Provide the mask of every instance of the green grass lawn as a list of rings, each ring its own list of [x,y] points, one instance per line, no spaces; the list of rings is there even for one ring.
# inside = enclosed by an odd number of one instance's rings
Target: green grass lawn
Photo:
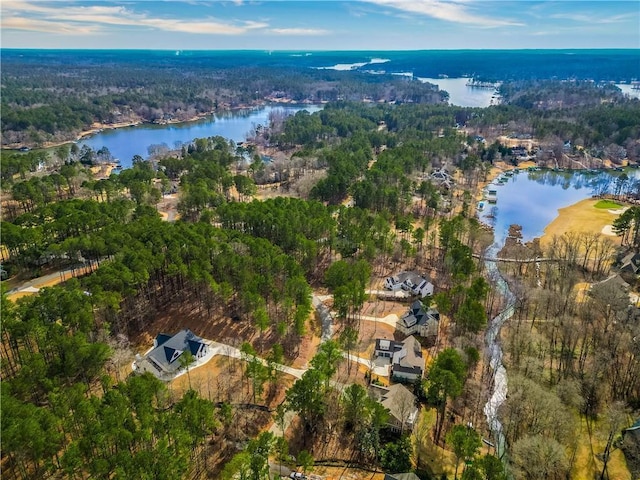
[[[594,206],[595,208],[604,209],[613,209],[621,207],[622,205],[614,201],[608,200],[599,200]]]

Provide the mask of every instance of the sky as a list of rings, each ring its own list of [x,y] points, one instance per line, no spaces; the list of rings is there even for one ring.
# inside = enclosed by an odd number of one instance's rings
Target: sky
[[[549,1],[507,0],[325,0],[307,1],[285,0],[255,1],[249,0],[209,1],[200,0],[86,1],[0,0],[1,47],[9,48],[211,50],[226,49],[289,50],[375,50],[573,48],[640,48],[640,0],[611,1],[607,0],[588,1],[574,0]]]

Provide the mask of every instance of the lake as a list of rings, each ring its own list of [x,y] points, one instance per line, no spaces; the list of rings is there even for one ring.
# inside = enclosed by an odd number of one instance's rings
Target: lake
[[[617,87],[621,89],[622,93],[630,97],[640,99],[640,89],[635,88],[633,87],[637,87],[637,85],[625,84],[616,84]]]
[[[545,227],[557,217],[559,209],[576,203],[593,195],[596,184],[608,181],[619,176],[621,172],[604,172],[597,175],[592,175],[582,172],[555,172],[548,169],[532,172],[522,171],[510,178],[508,182],[495,188],[497,192],[497,205],[487,204],[483,212],[479,212],[479,218],[484,222],[493,226],[496,244],[503,245],[510,224],[517,224],[522,226],[523,241],[528,241],[543,234]],[[640,181],[640,171],[636,169],[624,169],[630,180]],[[493,209],[495,218],[489,218]]]
[[[423,83],[429,83],[438,85],[439,90],[443,90],[449,92],[449,104],[464,107],[487,107],[495,103],[498,97],[494,88],[480,88],[467,86],[467,83],[472,79],[468,78],[435,78],[415,77]]]
[[[118,159],[124,168],[130,167],[134,156],[139,155],[145,158],[149,155],[149,147],[153,145],[165,145],[171,149],[180,148],[182,144],[190,142],[197,138],[209,137],[218,135],[237,142],[244,141],[250,130],[258,125],[268,125],[271,111],[284,111],[291,114],[305,109],[312,113],[321,109],[319,105],[270,105],[262,107],[228,112],[209,116],[197,121],[165,125],[142,124],[137,126],[106,130],[78,141],[79,148],[86,145],[96,150],[106,146],[114,157]]]

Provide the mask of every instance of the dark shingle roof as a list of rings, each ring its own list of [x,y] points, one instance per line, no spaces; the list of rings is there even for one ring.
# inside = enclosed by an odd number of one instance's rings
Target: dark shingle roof
[[[157,346],[158,346],[162,345],[172,337],[171,335],[161,333],[159,334],[158,334],[156,338],[156,342]]]
[[[192,355],[196,356],[205,345],[203,340],[188,329],[184,329],[172,336],[160,333],[156,338],[156,347],[146,356],[167,372],[174,372],[182,366],[178,360],[184,351],[189,350]]]

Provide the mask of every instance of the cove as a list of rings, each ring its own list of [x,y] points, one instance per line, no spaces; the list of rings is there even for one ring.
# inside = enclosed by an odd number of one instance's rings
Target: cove
[[[606,189],[610,192],[614,190],[618,177],[625,173],[629,179],[625,186],[640,188],[640,170],[628,168],[624,172],[608,171],[592,174],[583,171],[567,172],[557,172],[550,170],[542,170],[530,172],[521,171],[511,177],[504,183],[498,186],[499,182],[495,181],[489,186],[497,192],[495,196],[497,203],[493,205],[489,204],[479,215],[481,221],[493,227],[495,243],[502,247],[510,224],[517,224],[522,226],[523,241],[528,241],[543,234],[545,228],[558,214],[558,209],[568,206],[591,197],[599,190]]]
[[[487,107],[494,104],[498,104],[499,100],[496,88],[474,87],[467,85],[473,80],[470,78],[432,78],[416,77],[419,81],[437,85],[439,90],[445,90],[449,95],[449,104],[464,107]]]
[[[318,105],[269,105],[262,107],[226,112],[209,116],[192,122],[162,125],[146,124],[103,131],[78,141],[78,148],[86,145],[97,151],[103,147],[107,147],[115,159],[119,161],[123,168],[130,167],[134,156],[139,155],[145,159],[149,154],[149,147],[155,145],[165,145],[171,149],[180,148],[182,144],[190,142],[197,138],[202,138],[214,136],[222,136],[237,143],[245,140],[249,131],[258,125],[266,126],[269,122],[269,115],[275,111],[281,111],[292,114],[304,109],[312,113],[323,108]]]
[[[516,224],[522,226],[523,241],[528,241],[543,234],[545,228],[556,216],[559,209],[590,197],[597,191],[614,190],[619,177],[624,173],[628,176],[627,184],[631,192],[640,190],[640,171],[627,168],[625,172],[602,172],[595,174],[583,171],[569,172],[558,172],[543,170],[529,172],[521,171],[511,177],[505,182],[494,181],[488,188],[497,192],[495,196],[497,200],[496,205],[478,214],[481,220],[493,226],[494,232],[494,244],[486,250],[485,269],[504,301],[504,309],[489,322],[485,337],[486,352],[493,373],[490,388],[490,395],[483,410],[492,435],[492,441],[495,446],[496,455],[502,459],[507,452],[503,428],[498,415],[501,406],[507,398],[508,388],[507,372],[502,361],[503,355],[499,337],[502,326],[514,313],[515,297],[500,272],[497,263],[488,258],[495,258],[504,245],[509,225]]]

